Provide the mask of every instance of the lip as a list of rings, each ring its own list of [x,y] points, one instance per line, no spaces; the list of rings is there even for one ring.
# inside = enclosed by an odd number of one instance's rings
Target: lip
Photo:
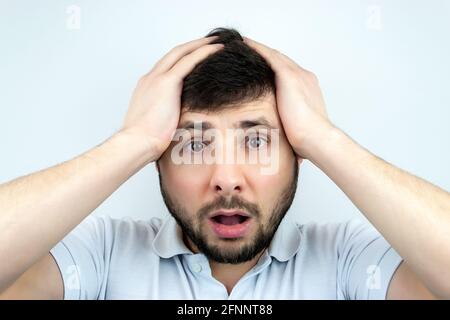
[[[210,218],[210,219],[216,216],[222,215],[227,216],[239,215],[244,216],[250,218],[250,215],[247,213],[243,211],[237,210],[219,210],[210,214],[208,218]]]
[[[208,221],[211,227],[216,235],[221,238],[239,238],[244,237],[250,227],[253,220],[248,213],[242,211],[236,210],[220,210],[212,213],[209,217]],[[219,215],[231,216],[234,215],[239,215],[247,217],[245,221],[239,224],[231,225],[227,225],[221,224],[216,221],[212,218]]]

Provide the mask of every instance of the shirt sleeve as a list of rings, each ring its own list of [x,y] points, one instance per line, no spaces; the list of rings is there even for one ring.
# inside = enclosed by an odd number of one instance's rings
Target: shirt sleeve
[[[107,223],[104,218],[89,216],[50,251],[51,254],[55,260],[61,273],[64,285],[64,300],[92,299],[98,299],[104,285],[107,273],[105,259],[105,252],[107,249],[107,242],[105,238]]]
[[[345,299],[380,300],[386,299],[387,291],[393,275],[402,261],[402,259],[398,254],[374,227],[367,223],[352,220],[344,225],[342,232],[343,241],[338,249],[338,287]]]

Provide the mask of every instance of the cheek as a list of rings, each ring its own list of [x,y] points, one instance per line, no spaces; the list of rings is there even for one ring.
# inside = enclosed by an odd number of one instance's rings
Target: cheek
[[[248,166],[246,169],[247,180],[251,189],[255,194],[257,199],[255,199],[265,214],[270,210],[272,210],[275,204],[279,201],[280,193],[288,187],[292,180],[293,169],[294,163],[296,160],[289,145],[285,144],[280,146],[280,154],[278,168],[273,174],[261,174],[261,168],[257,166]]]
[[[199,169],[202,166],[180,165],[176,165],[171,162],[165,162],[160,168],[162,175],[164,178],[164,184],[169,194],[181,205],[190,212],[195,212],[202,205],[201,196],[207,189],[207,181],[204,170]]]
[[[288,181],[284,174],[282,174],[283,171],[280,165],[280,169],[275,174],[267,175],[261,174],[260,168],[254,167],[249,167],[246,171],[247,180],[249,187],[254,195],[254,199],[248,199],[258,204],[262,211],[263,215],[269,214],[268,210],[272,210],[274,204],[278,201],[279,197],[279,190],[281,190],[286,186]]]
[[[199,174],[196,174],[195,170],[187,168],[180,168],[176,171],[173,179],[175,183],[174,184],[175,189],[187,199],[192,199],[192,197],[202,192],[205,183]]]

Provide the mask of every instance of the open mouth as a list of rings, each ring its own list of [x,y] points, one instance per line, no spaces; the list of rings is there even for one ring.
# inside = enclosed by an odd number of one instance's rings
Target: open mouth
[[[250,219],[248,218],[250,217],[237,214],[235,214],[230,216],[224,215],[217,215],[211,218],[213,220],[217,223],[225,225],[234,225],[242,223],[247,220]]]
[[[252,219],[247,213],[240,211],[218,211],[213,214],[209,219],[211,227],[217,236],[221,238],[239,238],[244,236],[249,228]]]

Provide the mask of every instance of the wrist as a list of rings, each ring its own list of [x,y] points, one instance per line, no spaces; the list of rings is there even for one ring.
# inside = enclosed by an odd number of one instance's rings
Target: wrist
[[[148,137],[132,129],[122,129],[114,134],[114,138],[120,143],[124,145],[127,150],[132,149],[139,158],[143,163],[145,165],[154,161],[158,159],[162,153],[160,149],[158,141],[154,138]]]
[[[294,147],[294,151],[296,152],[299,157],[310,160],[312,163],[320,152],[321,148],[328,147],[325,145],[332,144],[343,133],[340,129],[335,126],[330,122],[325,122],[321,124],[314,127],[314,129],[297,143],[298,147]]]

